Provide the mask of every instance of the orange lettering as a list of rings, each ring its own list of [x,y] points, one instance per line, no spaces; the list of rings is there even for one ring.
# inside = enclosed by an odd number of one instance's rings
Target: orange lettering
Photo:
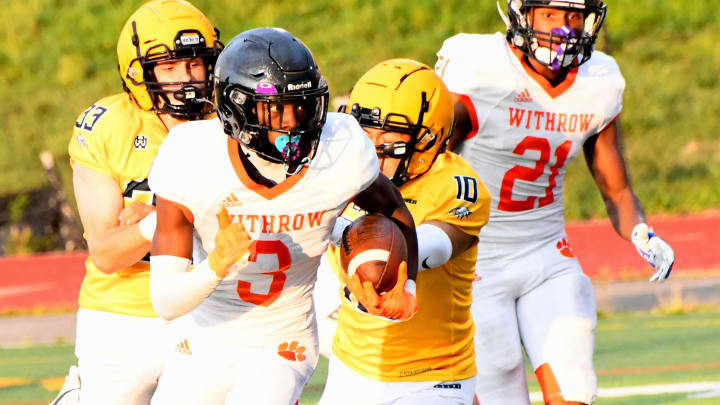
[[[516,109],[510,106],[509,111],[509,116],[510,114],[509,120],[510,126],[514,126],[519,127],[520,124],[523,118],[525,111],[526,110],[520,109]]]
[[[289,216],[287,215],[280,215],[279,218],[279,226],[278,233],[280,233],[284,231],[290,231],[290,229],[288,225],[290,220]]]
[[[594,114],[581,114],[580,119],[580,131],[585,132],[587,132],[590,124],[594,116]]]
[[[304,216],[301,214],[296,214],[293,220],[293,228],[294,230],[298,230],[302,228],[304,220]]]
[[[323,211],[311,213],[308,214],[309,225],[312,227],[314,226],[318,226],[321,224],[322,218],[324,214],[327,211]]]
[[[268,215],[270,216],[262,215],[263,224],[263,228],[262,232],[265,233],[273,233],[273,225],[275,217],[274,215]]]
[[[572,114],[571,116],[570,114],[569,127],[570,128],[568,128],[570,132],[575,132],[576,130],[578,118],[577,114]]]
[[[250,221],[250,232],[255,232],[255,225],[258,220],[259,220],[259,216],[257,215],[248,215],[247,217]]]
[[[529,110],[528,109],[528,114],[526,124],[526,129],[529,129],[530,127],[530,123],[533,111]]]
[[[567,115],[563,113],[559,113],[557,130],[559,132],[565,132],[567,131],[566,127]]]
[[[542,111],[535,111],[534,114],[537,119],[536,122],[536,130],[540,130],[540,121],[542,117],[543,117],[545,113]]]
[[[555,113],[546,113],[546,123],[545,127],[546,131],[554,131]]]

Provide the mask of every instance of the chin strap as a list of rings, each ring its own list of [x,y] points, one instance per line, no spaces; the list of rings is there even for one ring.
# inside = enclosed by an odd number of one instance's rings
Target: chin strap
[[[310,163],[311,159],[307,157],[304,157],[295,167],[294,165],[294,170],[290,170],[291,166],[287,162],[283,163],[283,167],[285,171],[286,174],[290,176],[296,174],[301,170],[303,166]]]

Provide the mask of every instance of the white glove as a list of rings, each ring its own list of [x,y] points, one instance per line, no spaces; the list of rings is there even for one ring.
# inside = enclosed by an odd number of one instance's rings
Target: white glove
[[[673,248],[662,239],[653,233],[653,230],[644,223],[637,224],[632,232],[632,241],[639,253],[656,271],[654,275],[648,281],[662,283],[669,277],[675,260]]]

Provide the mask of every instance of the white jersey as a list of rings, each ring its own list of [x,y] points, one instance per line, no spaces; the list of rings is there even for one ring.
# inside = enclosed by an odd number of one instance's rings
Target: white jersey
[[[580,152],[585,141],[602,130],[613,121],[622,109],[622,98],[625,82],[614,59],[602,52],[594,51],[590,60],[579,67],[571,70],[565,80],[553,88],[546,79],[534,72],[508,44],[504,35],[497,33],[493,35],[460,34],[447,39],[439,52],[435,69],[452,92],[461,95],[471,116],[473,130],[461,145],[460,153],[474,168],[492,196],[490,219],[480,235],[481,242],[510,243],[542,242],[563,232],[564,223],[563,186],[567,163]]]
[[[317,152],[313,160],[298,173],[271,188],[267,188],[252,181],[248,176],[237,154],[238,143],[225,134],[218,119],[183,123],[173,128],[157,154],[150,176],[150,185],[157,195],[187,208],[186,215],[190,216],[206,251],[212,251],[218,227],[216,215],[221,206],[225,206],[232,222],[242,221],[252,241],[250,259],[235,265],[212,293],[190,314],[196,324],[214,330],[213,336],[222,336],[223,332],[242,330],[244,342],[262,342],[265,335],[281,336],[307,332],[315,322],[312,313],[312,291],[320,258],[326,250],[329,236],[336,220],[350,199],[370,185],[378,177],[379,169],[374,147],[356,121],[350,115],[330,113],[323,128]],[[238,335],[228,334],[228,340]]]

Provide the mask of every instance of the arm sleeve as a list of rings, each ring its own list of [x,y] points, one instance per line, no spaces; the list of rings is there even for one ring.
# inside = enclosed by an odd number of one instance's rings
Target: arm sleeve
[[[432,224],[424,223],[416,227],[418,243],[419,271],[425,270],[438,267],[448,262],[451,258],[453,249],[451,240],[444,230]]]
[[[197,306],[212,293],[221,280],[210,268],[206,259],[189,271],[190,263],[189,259],[166,255],[150,256],[150,291],[153,308],[160,317],[169,320],[173,319],[189,312]]]

